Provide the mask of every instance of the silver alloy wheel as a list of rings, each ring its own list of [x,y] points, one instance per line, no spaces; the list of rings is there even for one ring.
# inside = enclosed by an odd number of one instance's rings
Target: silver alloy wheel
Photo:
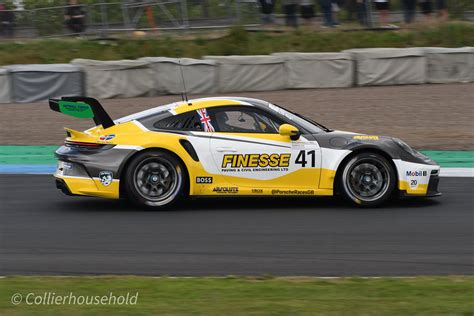
[[[390,173],[387,165],[375,158],[365,158],[360,160],[355,160],[348,164],[344,171],[343,179],[344,185],[348,192],[356,199],[369,202],[370,201],[374,201],[385,195],[389,187],[390,181]]]
[[[148,201],[148,204],[157,206],[166,204],[173,199],[178,193],[181,182],[181,174],[173,164],[163,157],[156,156],[147,158],[140,162],[136,168],[133,177],[133,182],[136,190],[142,197]]]

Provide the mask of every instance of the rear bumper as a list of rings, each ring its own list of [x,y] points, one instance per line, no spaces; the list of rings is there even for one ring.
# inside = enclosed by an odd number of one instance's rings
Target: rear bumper
[[[60,190],[60,191],[66,195],[71,196],[75,195],[73,194],[72,194],[66,183],[63,179],[57,178],[55,179],[56,187],[56,188]]]
[[[119,179],[111,179],[108,181],[104,181],[99,177],[90,177],[85,168],[81,164],[59,161],[57,170],[55,174],[57,188],[67,195],[91,196],[115,199],[119,199]]]
[[[58,167],[55,174],[55,177],[62,180],[57,186],[63,192],[69,192],[73,195],[93,196],[116,199],[120,197],[120,179],[121,167],[130,155],[131,156],[137,150],[128,148],[119,148],[113,147],[85,150],[80,148],[67,146],[62,146],[55,152],[58,159]],[[68,190],[63,190],[65,186]]]

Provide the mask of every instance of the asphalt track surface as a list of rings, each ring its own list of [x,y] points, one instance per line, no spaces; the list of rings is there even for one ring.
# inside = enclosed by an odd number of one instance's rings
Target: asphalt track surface
[[[441,178],[441,189],[444,194],[442,198],[395,201],[381,209],[355,209],[336,199],[221,199],[217,200],[199,199],[182,203],[172,211],[160,212],[143,211],[120,201],[64,196],[55,189],[52,176],[41,175],[0,175],[0,275],[24,274],[59,275],[132,274],[145,275],[306,275],[329,276],[356,275],[366,276],[389,275],[428,275],[473,274],[473,234],[474,178]]]

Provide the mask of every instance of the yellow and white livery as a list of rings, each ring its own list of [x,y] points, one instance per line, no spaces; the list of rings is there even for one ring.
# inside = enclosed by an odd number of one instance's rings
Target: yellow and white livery
[[[185,196],[331,196],[338,193],[359,206],[378,206],[392,196],[438,196],[439,165],[396,138],[335,131],[281,107],[261,100],[232,97],[205,98],[174,103],[154,108],[112,121],[98,101],[92,98],[66,97],[59,100],[50,100],[50,109],[77,117],[94,119],[97,126],[83,132],[66,129],[68,136],[64,145],[55,153],[59,160],[56,176],[58,188],[68,194],[115,198],[127,198],[146,207],[159,208],[168,206],[179,198]]]

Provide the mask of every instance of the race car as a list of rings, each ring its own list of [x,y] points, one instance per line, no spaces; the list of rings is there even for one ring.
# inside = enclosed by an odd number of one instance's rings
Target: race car
[[[219,97],[185,100],[153,108],[115,120],[111,119],[97,99],[85,97],[64,97],[60,99],[50,99],[49,103],[52,110],[76,117],[93,119],[96,126],[82,132],[66,128],[67,137],[64,145],[57,150],[58,165],[55,175],[57,187],[67,194],[117,199],[125,198],[147,208],[156,209],[167,207],[184,196],[328,196],[339,195],[355,205],[366,207],[379,206],[393,196],[417,196],[430,197],[439,196],[438,188],[440,165],[396,138],[332,130],[308,118],[266,101],[240,97]]]

